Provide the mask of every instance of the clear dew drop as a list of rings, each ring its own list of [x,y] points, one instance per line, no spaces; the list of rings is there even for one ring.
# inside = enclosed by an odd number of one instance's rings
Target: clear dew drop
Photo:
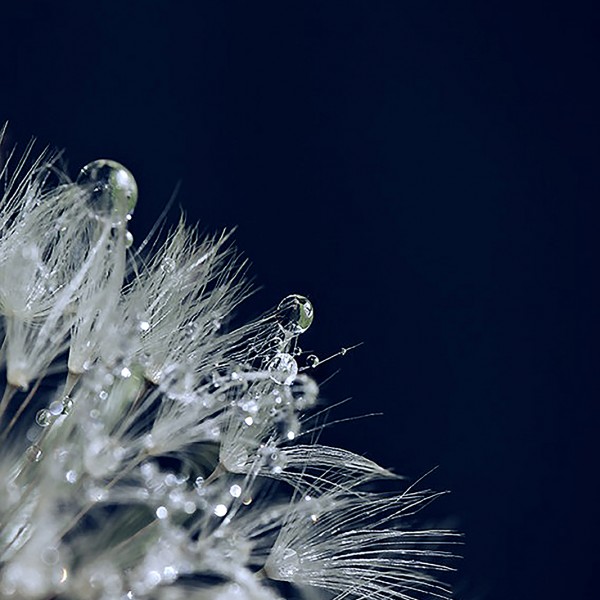
[[[51,402],[48,409],[51,415],[55,416],[55,417],[60,415],[63,411],[63,401],[61,400],[56,400],[52,402]]]
[[[309,368],[314,368],[319,365],[320,361],[319,357],[315,354],[311,354],[307,356],[306,363]]]
[[[160,269],[166,274],[170,274],[174,272],[176,270],[177,266],[175,260],[169,257],[165,257],[160,265]]]
[[[134,238],[130,231],[126,231],[125,236],[125,246],[126,248],[130,248],[133,244],[134,240]]]
[[[69,397],[71,396],[65,396],[62,401],[63,408],[62,413],[66,415],[70,413],[73,407],[73,400]]]
[[[34,444],[28,447],[25,451],[25,455],[28,460],[34,463],[38,462],[42,459],[43,453],[40,447]]]
[[[138,192],[136,182],[131,172],[118,162],[106,159],[101,159],[91,162],[82,168],[77,179],[77,184],[88,190],[90,194],[88,202],[96,214],[100,217],[108,219],[114,225],[120,225],[129,219],[136,205]]]
[[[52,423],[53,417],[51,413],[46,409],[42,409],[37,412],[36,417],[36,423],[41,427],[48,427]]]
[[[298,375],[298,366],[296,360],[288,353],[278,353],[268,364],[267,368],[271,379],[276,383],[283,385],[291,385]]]
[[[297,335],[303,333],[308,330],[312,323],[314,318],[314,309],[312,303],[304,296],[294,294],[288,296],[281,301],[277,307],[276,316],[278,324],[282,331],[289,335]]]

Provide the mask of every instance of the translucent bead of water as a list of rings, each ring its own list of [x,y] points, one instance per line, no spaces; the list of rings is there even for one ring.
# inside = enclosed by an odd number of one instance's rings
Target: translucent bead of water
[[[49,426],[52,422],[53,418],[52,414],[46,409],[42,409],[37,412],[36,417],[36,423],[41,427],[45,427]]]
[[[298,375],[298,366],[295,359],[289,353],[279,353],[268,363],[268,370],[270,378],[275,382],[282,385],[291,385]]]
[[[83,167],[77,179],[77,184],[89,192],[88,202],[93,210],[99,217],[110,220],[113,225],[121,225],[129,219],[136,205],[138,192],[136,182],[131,172],[118,162],[105,159],[101,159],[92,162]]]
[[[307,356],[306,362],[308,367],[310,368],[314,368],[319,365],[320,361],[320,360],[317,355],[313,354],[311,354]]]
[[[130,248],[133,244],[134,240],[133,235],[132,236],[131,232],[127,231],[125,234],[125,246],[126,248]]]
[[[65,414],[69,414],[71,411],[73,407],[73,402],[70,396],[65,396],[62,401],[63,408],[62,413]]]
[[[31,445],[26,449],[25,454],[28,460],[35,463],[40,461],[42,459],[43,453],[40,447],[36,445]]]
[[[281,301],[277,307],[276,316],[279,326],[287,335],[297,335],[303,333],[308,330],[312,323],[314,318],[314,309],[312,303],[304,296],[294,294],[288,296]]]

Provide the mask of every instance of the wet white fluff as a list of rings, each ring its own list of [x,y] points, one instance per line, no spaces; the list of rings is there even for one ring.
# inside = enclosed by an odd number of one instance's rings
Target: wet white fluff
[[[342,449],[310,443],[311,415],[318,404],[318,387],[297,348],[297,338],[312,322],[312,304],[296,294],[261,318],[235,329],[229,326],[233,311],[250,291],[242,277],[245,266],[230,249],[227,235],[204,240],[182,218],[150,255],[131,247],[126,218],[110,219],[111,203],[124,203],[110,170],[121,166],[103,160],[105,179],[82,185],[59,173],[58,184],[50,185],[48,173],[57,173],[53,161],[43,157],[28,168],[25,161],[3,170],[5,192],[0,207],[0,311],[5,325],[1,358],[8,378],[0,409],[0,598],[270,600],[288,596],[308,598],[408,599],[450,597],[449,589],[434,578],[435,573],[448,569],[449,552],[444,547],[455,539],[449,532],[414,529],[408,518],[435,495],[406,488],[397,493],[376,492],[378,479],[401,488],[400,478],[367,459]]]

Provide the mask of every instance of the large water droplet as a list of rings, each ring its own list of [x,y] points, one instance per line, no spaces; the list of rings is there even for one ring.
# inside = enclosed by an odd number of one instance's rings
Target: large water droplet
[[[286,297],[278,305],[276,314],[278,323],[281,329],[288,334],[297,335],[305,332],[311,326],[314,316],[314,309],[312,303],[304,296],[294,294]]]
[[[298,372],[298,366],[295,359],[289,353],[278,353],[269,363],[267,367],[270,378],[278,384],[289,385],[296,379]]]
[[[105,159],[101,159],[90,163],[82,168],[77,179],[77,184],[89,190],[90,195],[89,200],[90,205],[96,214],[111,221],[115,225],[120,225],[130,218],[137,201],[137,184],[131,172],[118,162]]]

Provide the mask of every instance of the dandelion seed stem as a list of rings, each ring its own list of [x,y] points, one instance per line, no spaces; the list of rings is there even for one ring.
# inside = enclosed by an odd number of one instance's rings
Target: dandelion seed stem
[[[13,384],[8,383],[5,388],[2,398],[0,401],[0,423],[4,414],[10,402],[14,395],[17,391],[17,388]]]
[[[142,399],[146,393],[153,385],[150,381],[144,378],[141,383],[138,391],[134,400],[130,405],[127,411],[123,417],[123,422],[125,422],[129,417],[133,415],[136,410],[140,407],[140,403]]]
[[[141,535],[146,532],[150,529],[157,525],[157,520],[152,520],[151,522],[142,527],[133,534],[112,548],[111,551],[114,552],[121,549],[136,539]]]
[[[66,397],[70,395],[81,376],[81,373],[77,373],[69,370],[67,376],[63,393]]]
[[[143,451],[134,459],[128,464],[126,468],[121,471],[111,480],[102,487],[106,491],[110,490],[118,481],[128,474],[144,460],[148,455],[147,451]],[[88,502],[75,516],[61,532],[56,538],[61,539],[78,524],[82,517],[86,515],[96,504],[96,502]]]
[[[45,344],[50,336],[53,329],[62,316],[66,306],[71,300],[73,295],[81,285],[99,255],[101,249],[106,243],[110,230],[110,225],[106,224],[103,229],[95,244],[91,248],[85,260],[78,271],[69,283],[62,291],[39,334],[38,340],[37,344]]]
[[[27,527],[28,524],[23,524],[15,534],[11,541],[5,546],[4,547],[2,551],[2,555],[4,555],[13,545],[20,537]]]
[[[228,472],[226,467],[220,462],[219,462],[210,475],[206,479],[204,483],[208,485],[212,483],[217,480],[220,476]]]
[[[16,423],[21,415],[27,407],[35,395],[43,379],[44,375],[38,378],[35,384],[19,407],[17,411],[9,423],[6,429],[0,435],[0,442],[4,441]],[[1,410],[0,415],[1,417]]]

